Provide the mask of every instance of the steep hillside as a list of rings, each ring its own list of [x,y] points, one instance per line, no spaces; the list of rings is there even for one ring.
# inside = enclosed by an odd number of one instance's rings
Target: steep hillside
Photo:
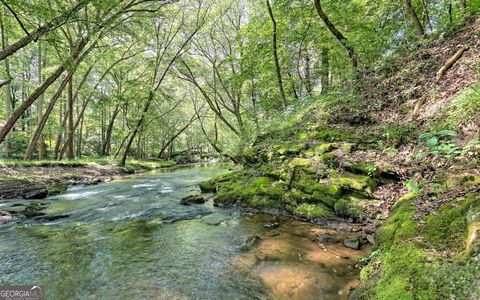
[[[329,226],[338,226],[356,232],[359,242],[373,244],[374,248],[369,258],[363,261],[362,282],[350,297],[356,299],[431,299],[435,298],[474,299],[480,297],[480,242],[477,237],[480,232],[480,183],[478,134],[480,103],[480,93],[478,88],[479,20],[474,18],[460,31],[449,37],[442,37],[413,51],[407,56],[394,58],[366,74],[370,81],[364,82],[360,92],[332,94],[321,98],[300,113],[285,121],[283,125],[259,136],[243,153],[243,170],[219,177],[201,185],[203,192],[215,192],[214,203],[220,206],[234,205],[293,215],[298,218]],[[437,71],[463,46],[466,50],[441,79],[436,77]]]

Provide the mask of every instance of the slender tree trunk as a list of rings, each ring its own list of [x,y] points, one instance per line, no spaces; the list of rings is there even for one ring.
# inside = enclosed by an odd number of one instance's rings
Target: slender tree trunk
[[[141,116],[138,121],[126,145],[123,155],[119,164],[122,167],[124,167],[126,162],[127,157],[130,151],[131,146],[143,123],[152,101],[153,101],[154,95],[154,91],[149,91],[149,96],[142,112]]]
[[[314,0],[315,5],[317,13],[329,30],[343,46],[347,50],[349,57],[351,61],[353,71],[355,79],[358,80],[360,79],[360,75],[358,71],[358,61],[356,52],[354,48],[347,39],[334,25],[330,20],[323,10],[321,5],[320,0]],[[405,0],[408,1],[410,0]]]
[[[9,60],[7,59],[6,58],[4,62],[5,66],[5,71],[7,78],[6,77],[7,82],[3,85],[5,85],[5,119],[8,119],[12,113],[12,106],[11,87],[10,83],[12,79],[10,72],[10,67]],[[2,39],[2,50],[8,47],[8,39],[5,30],[3,20],[3,13],[0,9],[0,32]]]
[[[426,23],[429,27],[430,31],[433,31],[433,26],[431,22],[430,15],[429,11],[428,4],[427,0],[422,0],[424,15],[425,19],[424,17]]]
[[[39,42],[38,45],[38,81],[41,82],[43,81],[42,71],[43,67],[43,55],[42,51],[41,42]],[[43,130],[40,134],[38,142],[38,156],[39,160],[43,160],[45,156],[45,143],[44,141]],[[37,127],[39,127],[41,123],[41,118],[43,115],[44,98],[44,94],[42,94],[39,98],[38,104],[37,107]]]
[[[305,51],[305,83],[306,91],[309,93],[311,93],[313,89],[313,87],[311,75],[311,63],[310,56],[307,48]]]
[[[325,95],[328,91],[329,87],[329,71],[330,67],[329,50],[327,47],[323,47],[321,53],[321,93]]]
[[[82,151],[83,133],[84,121],[83,114],[81,117],[79,114],[79,118],[81,118],[80,125],[79,134],[78,132],[79,138],[78,136],[77,151],[77,157],[80,158],[82,157]]]
[[[37,144],[40,139],[44,127],[58,99],[61,95],[66,86],[69,79],[67,74],[67,76],[62,82],[51,99],[46,110],[42,116],[39,121],[36,129],[31,139],[24,156],[24,160],[32,160],[34,151]],[[58,158],[57,153],[58,155],[58,149],[57,145],[59,145],[61,137],[61,133],[59,133],[59,137],[57,136],[55,151],[55,158]],[[67,121],[62,121],[63,124]]]
[[[277,24],[275,19],[273,13],[269,0],[266,0],[267,7],[270,18],[272,22],[273,28],[273,46],[274,58],[276,70],[278,84],[280,93],[283,103],[282,103],[284,111],[286,109],[287,105],[287,100],[285,95],[280,65],[278,55],[277,34]]]
[[[69,160],[73,160],[75,156],[74,153],[74,147],[73,140],[74,128],[73,117],[74,113],[73,92],[73,77],[71,77],[68,83],[68,99],[67,103],[68,109],[68,120],[67,141],[67,157]]]
[[[115,120],[119,113],[121,109],[121,108],[120,104],[117,104],[115,108],[112,116],[107,127],[106,133],[105,136],[105,140],[102,146],[101,152],[101,156],[107,156],[110,154],[111,144],[111,137]]]
[[[407,12],[410,16],[416,29],[418,36],[423,37],[425,33],[424,27],[423,26],[412,4],[411,0],[404,0],[404,5]]]

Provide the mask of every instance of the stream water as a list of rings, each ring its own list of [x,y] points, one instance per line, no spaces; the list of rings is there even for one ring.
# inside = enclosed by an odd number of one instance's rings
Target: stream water
[[[40,201],[48,204],[46,217],[19,222],[0,225],[0,284],[40,284],[45,287],[46,299],[342,299],[346,297],[348,287],[358,276],[358,270],[353,267],[357,258],[366,253],[345,248],[339,243],[320,245],[314,241],[318,234],[328,234],[340,240],[342,233],[285,218],[262,215],[242,214],[234,210],[216,208],[210,203],[187,206],[179,205],[180,199],[199,190],[197,184],[225,171],[217,168],[200,167],[157,173],[88,187],[72,187],[66,193]],[[26,200],[0,201],[0,210],[13,209]],[[266,228],[265,223],[278,222],[277,228]]]

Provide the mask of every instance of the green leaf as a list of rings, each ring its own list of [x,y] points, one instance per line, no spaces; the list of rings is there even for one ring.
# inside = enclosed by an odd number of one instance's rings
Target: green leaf
[[[438,138],[436,137],[432,137],[426,141],[426,145],[430,148],[433,148],[436,144],[437,146],[438,140]]]
[[[426,139],[431,137],[434,135],[430,132],[428,132],[421,134],[419,137],[419,139]]]
[[[455,136],[458,134],[454,131],[450,130],[442,130],[438,132],[438,135],[443,136]]]

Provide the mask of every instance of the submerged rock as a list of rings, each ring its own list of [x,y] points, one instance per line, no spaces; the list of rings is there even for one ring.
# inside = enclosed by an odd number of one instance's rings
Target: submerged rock
[[[182,199],[180,202],[181,205],[201,204],[205,203],[206,202],[205,198],[200,195],[191,195]]]
[[[217,226],[218,225],[225,221],[229,218],[229,216],[219,213],[215,213],[202,217],[202,221],[209,225]]]
[[[345,247],[347,247],[355,250],[359,250],[360,248],[360,243],[358,239],[345,239],[343,243]]]
[[[334,237],[329,235],[321,235],[317,237],[316,240],[321,243],[336,243],[337,241],[338,240]]]

